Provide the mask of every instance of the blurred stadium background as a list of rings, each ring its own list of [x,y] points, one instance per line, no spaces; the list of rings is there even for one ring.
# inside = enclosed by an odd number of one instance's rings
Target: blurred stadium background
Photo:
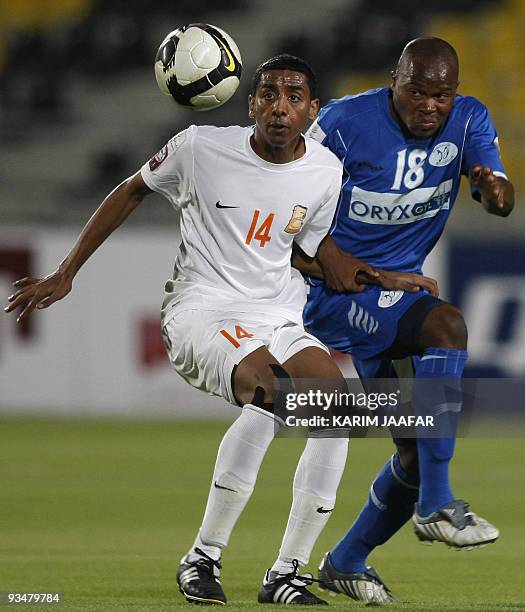
[[[469,326],[470,376],[523,376],[525,372],[525,212],[519,205],[525,186],[525,0],[323,0],[81,0],[0,0],[0,288],[5,301],[14,279],[26,275],[41,275],[53,271],[102,197],[123,178],[136,171],[173,134],[191,123],[248,124],[246,101],[251,70],[264,58],[286,50],[308,59],[319,74],[322,101],[389,83],[389,74],[405,42],[421,34],[441,35],[455,45],[461,60],[461,93],[475,95],[488,105],[499,133],[504,163],[517,191],[517,208],[509,220],[487,216],[464,189],[444,236],[426,271],[439,279],[443,295],[463,309]],[[103,583],[100,609],[117,609],[116,599],[145,608],[149,588],[161,580],[163,595],[151,609],[163,609],[172,598],[175,562],[198,523],[215,449],[225,426],[181,424],[179,420],[232,419],[238,411],[185,385],[168,367],[157,324],[164,280],[169,277],[178,242],[178,219],[166,201],[153,195],[81,270],[71,296],[19,327],[13,315],[0,317],[0,414],[3,418],[1,448],[5,512],[0,513],[4,568],[0,588],[53,587],[53,579],[61,575],[60,588],[78,595],[76,609],[94,605],[91,592]],[[511,537],[470,571],[463,560],[450,564],[445,551],[425,555],[447,581],[466,575],[470,585],[457,599],[458,610],[471,609],[468,598],[479,595],[479,576],[492,585],[487,610],[506,601],[523,610],[524,592],[504,588],[525,553],[517,496],[505,502],[508,492],[523,486],[523,450],[517,442],[493,440],[483,449],[478,441],[464,441],[457,460],[457,479],[496,523],[503,506]],[[240,46],[244,68],[241,88],[227,105],[209,113],[197,114],[177,107],[156,89],[152,61],[163,36],[185,22],[207,21],[226,30]],[[289,497],[277,500],[271,480],[276,477],[281,497],[287,494],[300,443],[284,440],[272,451],[265,478],[235,541],[238,559],[250,554],[249,532],[276,548],[280,532],[260,523],[271,506],[284,517]],[[356,510],[381,459],[366,460],[375,452],[361,444],[352,460],[365,467],[348,479],[340,500],[348,511],[335,516],[322,542],[330,545]],[[382,555],[388,561],[400,553],[416,577],[421,555],[408,533]],[[121,418],[118,423],[98,424],[97,417],[171,420],[175,422],[141,425]],[[400,567],[384,577],[405,580],[405,594],[416,593],[415,581]],[[256,584],[269,559],[258,549],[256,569],[250,568]],[[434,609],[444,610],[447,595],[433,584]],[[91,417],[91,422],[44,421],[51,417]],[[478,473],[481,455],[495,470]],[[207,447],[188,458],[195,439]],[[148,577],[133,590],[130,575]],[[285,479],[281,474],[282,458],[290,456]],[[169,491],[174,479],[188,493]],[[162,568],[159,573],[144,568],[149,560]],[[389,443],[375,440],[382,448],[377,457],[384,456]],[[103,582],[108,567],[115,577]],[[501,585],[494,587],[494,567]]]

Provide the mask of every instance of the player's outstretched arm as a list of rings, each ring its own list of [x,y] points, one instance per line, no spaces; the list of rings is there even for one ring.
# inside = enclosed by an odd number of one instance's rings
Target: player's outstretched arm
[[[324,279],[327,286],[331,289],[338,292],[362,292],[365,286],[357,282],[357,277],[359,273],[364,274],[373,279],[377,277],[378,273],[373,267],[361,260],[342,250],[328,234],[323,240],[320,245],[317,252],[316,257],[322,270]]]
[[[374,280],[364,276],[358,275],[357,280],[366,284],[380,285],[384,290],[400,290],[411,293],[416,293],[423,290],[427,290],[432,296],[439,297],[439,287],[436,280],[418,273],[408,272],[390,271],[377,269],[378,275]]]
[[[433,296],[438,297],[439,293],[438,283],[435,279],[415,273],[392,271],[388,271],[379,269],[375,269],[377,276],[371,276],[367,273],[358,271],[355,277],[355,281],[360,285],[380,285],[386,290],[401,290],[414,293],[423,290],[427,290]],[[292,266],[298,269],[302,274],[306,274],[315,278],[324,279],[325,277],[321,266],[317,258],[310,258],[294,243],[292,257]]]
[[[480,164],[476,164],[470,169],[469,178],[471,185],[475,187],[481,196],[481,202],[486,211],[492,214],[504,217],[508,216],[514,207],[514,188],[511,182],[503,177],[495,176],[491,167],[485,167]]]
[[[17,319],[19,322],[26,318],[34,309],[46,308],[64,297],[71,291],[73,279],[80,268],[85,262],[113,231],[118,227],[151,191],[144,182],[142,176],[138,173],[124,181],[106,197],[85,226],[72,249],[55,272],[41,279],[37,279],[28,277],[17,280],[14,284],[16,291],[8,298],[9,304],[4,310],[9,313],[19,307],[22,309]]]

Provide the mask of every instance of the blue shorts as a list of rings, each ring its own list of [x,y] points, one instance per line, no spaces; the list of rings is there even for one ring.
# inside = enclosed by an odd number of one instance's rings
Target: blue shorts
[[[344,353],[348,353],[358,360],[363,360],[380,355],[393,346],[400,330],[400,342],[406,345],[402,351],[406,355],[393,355],[397,358],[417,353],[413,347],[424,317],[433,307],[445,303],[437,298],[432,298],[426,290],[413,293],[401,291],[386,291],[378,286],[368,286],[362,293],[336,293],[326,288],[323,283],[311,285],[306,306],[303,315],[305,327],[314,335],[329,347]],[[414,308],[414,318],[410,320],[403,319],[402,328],[398,325],[404,314],[420,299],[422,308]]]

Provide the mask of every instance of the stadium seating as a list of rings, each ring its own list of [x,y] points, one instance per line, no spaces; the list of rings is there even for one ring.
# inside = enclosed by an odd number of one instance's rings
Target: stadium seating
[[[18,222],[46,219],[84,220],[95,199],[104,194],[125,171],[136,166],[171,134],[191,121],[222,124],[246,121],[245,102],[248,80],[244,77],[240,92],[224,107],[210,115],[189,115],[162,104],[151,106],[153,91],[151,62],[160,38],[169,28],[190,21],[219,19],[218,25],[232,24],[243,53],[246,76],[257,59],[277,52],[292,52],[309,60],[319,74],[321,100],[384,84],[404,42],[425,32],[441,36],[454,43],[461,57],[461,90],[477,96],[488,105],[501,135],[504,161],[519,190],[525,153],[522,146],[525,124],[521,111],[525,106],[525,81],[521,78],[525,44],[522,34],[525,24],[525,4],[520,0],[430,0],[422,6],[417,0],[399,0],[394,9],[390,0],[331,0],[329,10],[315,0],[303,0],[301,13],[287,5],[280,8],[281,19],[276,22],[273,2],[222,0],[220,14],[213,0],[156,0],[50,0],[44,4],[28,0],[12,0],[0,19],[6,33],[4,48],[0,48],[0,90],[3,112],[0,116],[0,128],[10,147],[3,150],[3,163],[11,172],[12,186],[0,185],[0,194],[8,220]],[[152,213],[136,222],[165,223],[169,209],[155,205]],[[269,36],[253,37],[253,23]],[[68,163],[67,178],[54,171]],[[78,141],[83,143],[84,156],[78,159]],[[33,169],[30,177],[24,169],[26,163]],[[31,194],[39,191],[37,207]],[[77,205],[71,207],[71,189]]]

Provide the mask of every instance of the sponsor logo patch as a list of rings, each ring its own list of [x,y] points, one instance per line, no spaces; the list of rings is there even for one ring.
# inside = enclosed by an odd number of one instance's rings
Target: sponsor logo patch
[[[398,290],[400,291],[381,291],[378,301],[378,306],[381,308],[387,308],[392,306],[398,302],[404,295],[404,291]]]
[[[352,194],[348,212],[350,218],[366,223],[381,225],[392,225],[412,223],[421,219],[434,217],[442,210],[448,210],[450,206],[450,196],[454,181],[450,179],[434,187],[429,187],[414,189],[404,194],[384,193],[363,190],[355,185],[352,189]]]
[[[447,165],[453,161],[458,155],[458,148],[453,142],[443,142],[436,145],[428,158],[429,164],[435,167],[442,167]]]
[[[231,488],[220,485],[215,480],[214,485],[215,488],[229,491],[237,493],[237,491]]]
[[[220,200],[215,203],[216,208],[221,209],[230,209],[239,208],[239,206],[231,205],[224,205],[220,203]]]
[[[359,168],[366,168],[374,172],[378,172],[384,169],[381,165],[377,165],[370,161],[366,160],[362,161],[357,161],[355,165]]]

